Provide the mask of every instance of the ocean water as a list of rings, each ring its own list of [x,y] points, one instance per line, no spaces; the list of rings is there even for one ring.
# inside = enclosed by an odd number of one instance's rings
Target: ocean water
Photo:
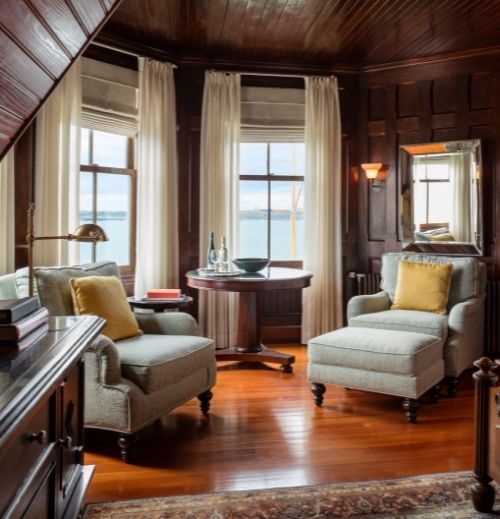
[[[302,259],[303,227],[303,218],[298,218],[296,224],[296,241],[295,254],[292,256],[291,247],[291,223],[289,218],[271,219],[271,259],[278,260]],[[239,257],[267,257],[267,221],[263,219],[240,219],[240,235],[239,239],[240,245]]]
[[[129,265],[129,222],[125,215],[108,213],[105,215],[98,213],[98,223],[105,231],[109,238],[109,242],[101,242],[96,245],[96,261],[107,260],[115,261],[120,265]],[[292,258],[291,251],[291,225],[290,218],[284,215],[271,219],[271,257],[275,260],[302,259],[303,222],[302,215],[297,218],[296,227],[296,255]],[[240,244],[239,257],[267,257],[267,220],[261,217],[257,218],[245,218],[240,220]],[[92,262],[92,244],[80,243],[80,263]],[[88,215],[82,212],[81,223],[88,223],[92,221]],[[220,237],[216,237],[216,246],[219,246]]]
[[[101,226],[107,234],[109,241],[105,242],[100,242],[95,245],[96,249],[96,261],[109,260],[116,261],[118,265],[126,265],[130,264],[129,251],[130,247],[129,234],[129,220],[120,214],[117,215],[107,214],[103,217],[102,213],[98,213],[98,217],[97,224]],[[80,263],[87,263],[92,261],[92,252],[93,244],[89,243],[80,243]],[[81,223],[91,223],[92,220],[82,213],[81,218]]]

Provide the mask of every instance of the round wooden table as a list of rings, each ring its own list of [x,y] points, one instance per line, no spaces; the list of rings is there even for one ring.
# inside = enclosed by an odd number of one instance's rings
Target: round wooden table
[[[237,345],[231,348],[215,350],[217,360],[231,360],[255,362],[265,362],[281,364],[280,369],[285,372],[291,372],[295,356],[268,349],[261,342],[259,321],[258,292],[279,290],[300,289],[309,286],[312,274],[306,271],[297,269],[269,267],[257,273],[244,273],[234,277],[212,277],[201,275],[196,271],[189,271],[186,275],[188,286],[198,289],[227,291],[240,293],[239,306]]]

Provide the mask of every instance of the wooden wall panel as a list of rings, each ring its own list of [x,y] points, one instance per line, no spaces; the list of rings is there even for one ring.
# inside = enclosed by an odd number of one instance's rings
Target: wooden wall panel
[[[403,117],[416,116],[418,112],[419,91],[416,83],[406,83],[398,86],[398,117],[403,118]]]
[[[380,120],[384,118],[384,114],[386,109],[386,104],[385,95],[386,93],[385,88],[379,87],[375,87],[370,90],[368,96],[368,120],[373,121]]]
[[[469,99],[469,103],[471,110],[478,110],[484,108],[489,108],[495,105],[493,94],[494,94],[493,85],[494,77],[489,71],[484,73],[479,73],[471,74],[470,80]]]
[[[369,192],[365,183],[359,182],[359,203],[365,207],[368,217],[359,219],[360,251],[366,251],[367,259],[360,258],[359,266],[375,270],[379,268],[380,257],[384,252],[401,250],[401,243],[393,238],[393,230],[398,224],[397,202],[399,195],[397,180],[398,167],[397,162],[399,146],[403,144],[478,138],[482,140],[483,162],[483,217],[485,248],[483,260],[490,265],[490,274],[500,279],[500,166],[499,162],[500,144],[500,66],[494,59],[481,56],[476,60],[454,61],[439,69],[433,66],[403,67],[361,74],[360,81],[360,121],[359,130],[360,162],[371,161],[381,162],[389,165],[389,175],[383,195],[384,200],[380,200],[380,193]],[[385,99],[384,112],[373,109],[374,99]],[[390,97],[396,88],[397,98],[394,107]],[[393,140],[391,125],[395,123],[397,138]],[[380,119],[374,119],[374,113]]]
[[[37,111],[73,61],[89,42],[118,5],[121,0],[102,2],[98,0],[89,0],[85,2],[78,0],[3,0],[0,12],[0,114],[0,160],[34,117]]]
[[[456,107],[456,94],[455,89],[456,83],[456,79],[438,79],[433,82],[432,95],[432,109],[434,114],[438,114],[454,112]]]

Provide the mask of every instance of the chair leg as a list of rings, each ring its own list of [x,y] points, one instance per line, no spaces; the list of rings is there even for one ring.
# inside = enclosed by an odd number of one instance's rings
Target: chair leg
[[[410,398],[405,398],[402,405],[405,410],[407,422],[412,423],[416,422],[418,407],[419,409],[419,404],[418,400]]]
[[[120,448],[120,452],[121,458],[125,463],[130,463],[130,458],[134,450],[136,444],[138,440],[138,434],[121,434],[118,439],[118,444]]]
[[[448,395],[450,398],[454,398],[456,396],[458,388],[458,378],[456,377],[447,377],[445,381],[448,387]]]
[[[324,399],[322,395],[326,392],[326,388],[324,384],[318,383],[312,383],[311,390],[314,396],[313,398],[315,405],[319,407],[322,405]]]
[[[210,406],[210,401],[213,397],[213,393],[209,390],[208,390],[203,393],[199,395],[198,395],[197,399],[198,398],[200,402],[200,408],[202,412],[203,415],[207,417],[209,412]]]

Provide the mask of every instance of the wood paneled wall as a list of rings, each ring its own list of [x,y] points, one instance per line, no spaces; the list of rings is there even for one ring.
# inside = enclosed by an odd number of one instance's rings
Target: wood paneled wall
[[[400,187],[397,180],[398,172],[398,145],[462,139],[481,138],[483,155],[483,212],[485,255],[483,259],[489,266],[489,275],[498,279],[500,275],[500,200],[499,183],[500,132],[500,66],[494,56],[482,57],[417,65],[362,73],[360,77],[359,152],[360,163],[369,162],[381,162],[388,166],[386,188],[380,192],[369,191],[364,173],[359,176],[359,270],[377,272],[380,267],[380,258],[384,252],[401,250],[401,244],[398,238],[398,200]]]
[[[50,0],[2,0],[0,10],[0,160],[15,140],[27,126],[59,80],[122,0]]]

